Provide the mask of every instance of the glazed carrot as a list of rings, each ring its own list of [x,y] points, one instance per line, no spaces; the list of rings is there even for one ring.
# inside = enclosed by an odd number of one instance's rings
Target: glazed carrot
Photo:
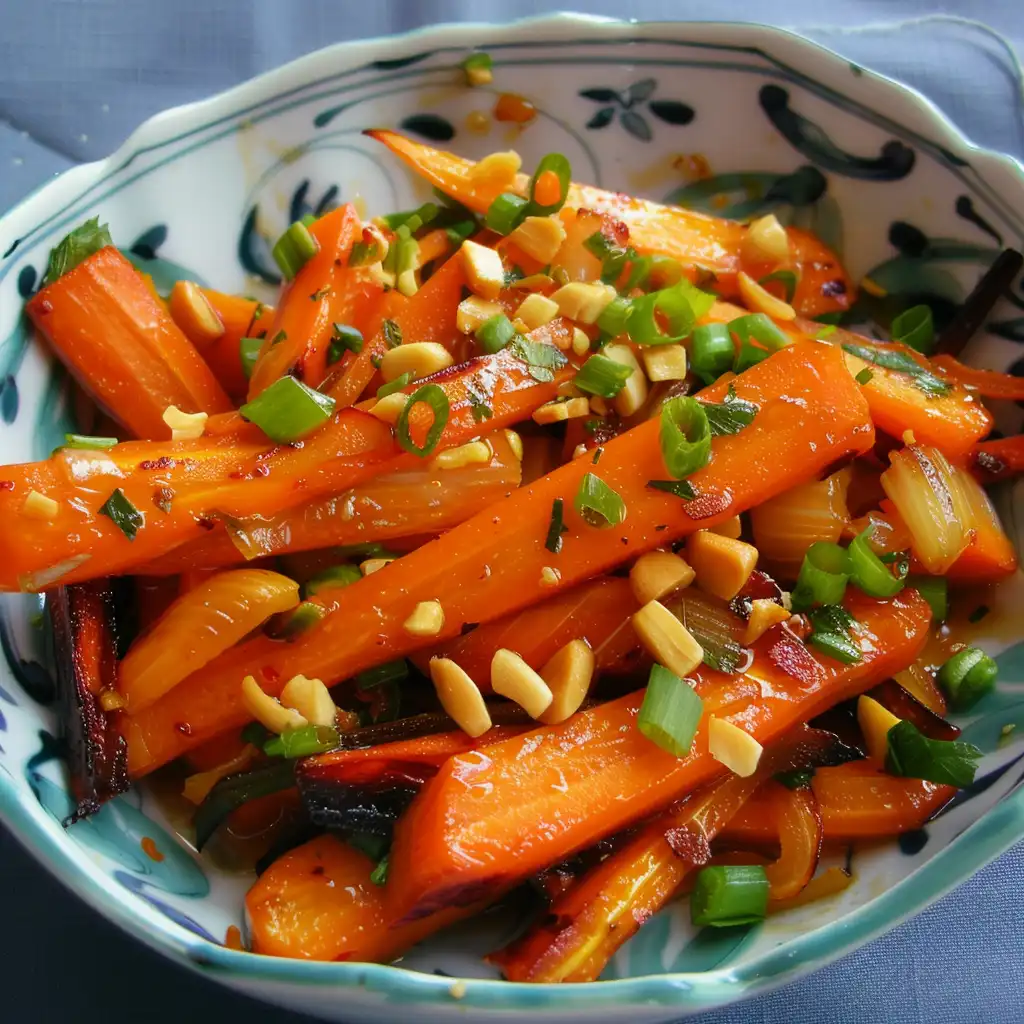
[[[246,896],[253,953],[321,961],[353,960],[386,962],[442,927],[468,915],[466,910],[449,910],[409,925],[391,926],[384,909],[383,890],[369,879],[375,865],[367,856],[331,835],[323,835],[285,854],[267,869]]]
[[[204,361],[132,264],[115,248],[109,245],[90,256],[69,272],[34,295],[25,306],[27,314],[86,392],[125,428],[139,438],[170,438],[170,430],[161,417],[171,404],[184,411],[213,413],[230,410],[231,402]]]
[[[458,905],[542,869],[664,807],[727,770],[707,752],[706,724],[710,715],[733,721],[764,745],[833,704],[865,690],[912,661],[926,641],[931,609],[913,590],[885,603],[851,597],[849,609],[860,624],[862,661],[848,666],[808,651],[816,670],[813,682],[801,682],[773,664],[765,637],[756,645],[754,662],[748,673],[730,678],[701,667],[697,687],[704,703],[704,715],[689,756],[677,759],[646,739],[634,725],[643,694],[633,694],[575,716],[563,724],[539,730],[488,748],[485,754],[455,755],[422,790],[395,828],[386,901],[395,920],[413,920],[440,907]]]
[[[352,204],[346,204],[320,217],[308,230],[320,248],[300,269],[292,282],[287,285],[272,319],[249,381],[248,397],[250,401],[281,376],[293,370],[311,386],[316,387],[322,381],[326,364],[326,350],[330,342],[335,309],[349,301],[352,285],[369,276],[363,270],[348,267],[348,256],[353,243],[361,236],[361,224]]]
[[[770,778],[762,788],[762,801],[771,811],[770,818],[775,825],[779,836],[781,852],[778,859],[765,867],[770,889],[770,899],[774,901],[794,898],[805,888],[813,876],[818,864],[823,834],[822,814],[815,793],[806,787],[791,790]]]
[[[483,691],[490,690],[490,665],[495,651],[503,647],[515,650],[532,668],[539,669],[562,647],[573,639],[584,639],[596,652],[596,672],[618,668],[639,643],[628,618],[638,607],[627,579],[601,577],[507,616],[485,624],[438,647],[415,653],[411,660],[423,671],[427,671],[429,659],[434,656],[450,658],[460,665]]]
[[[389,541],[422,534],[432,535],[456,525],[499,500],[520,484],[521,467],[502,431],[487,436],[494,453],[489,465],[477,464],[458,469],[440,469],[430,462],[375,477],[341,494],[315,500],[272,516],[258,515],[248,520],[233,520],[229,528],[220,523],[195,540],[168,551],[137,571],[154,576],[240,564],[255,557],[308,551],[326,547]]]
[[[248,380],[243,369],[240,354],[240,342],[243,337],[261,337],[266,333],[275,315],[274,307],[251,299],[225,293],[202,287],[201,292],[223,325],[224,331],[220,337],[204,346],[198,343],[196,338],[192,338],[199,348],[200,353],[232,400],[237,403],[244,402],[248,389]]]
[[[741,223],[606,191],[592,186],[572,184],[565,205],[570,209],[587,209],[612,216],[627,225],[630,243],[641,253],[660,254],[679,260],[693,277],[699,267],[715,272],[715,289],[725,296],[737,294],[736,273],[747,268],[759,277],[763,268],[743,251],[748,228]],[[416,142],[388,130],[372,130],[365,133],[379,141],[429,182],[477,213],[484,213],[506,186],[492,178],[471,177],[473,162]],[[789,228],[790,262],[799,279],[795,300],[796,308],[808,317],[848,309],[854,297],[854,286],[835,255],[820,240],[798,229]],[[521,194],[527,193],[527,175],[519,174],[514,189]]]
[[[218,573],[195,586],[177,600],[154,625],[148,633],[133,644],[119,664],[118,689],[129,713],[136,713],[259,626],[272,615],[295,607],[299,602],[299,587],[294,581],[277,573],[251,568]]]
[[[422,464],[417,456],[401,452],[388,425],[361,410],[344,409],[299,445],[273,445],[253,425],[224,436],[158,444],[130,442],[102,452],[65,450],[40,463],[0,467],[0,514],[19,527],[0,536],[0,590],[42,590],[56,582],[120,573],[147,562],[171,548],[202,535],[216,516],[270,515],[322,495],[336,494],[376,474]],[[507,349],[450,369],[431,378],[445,393],[451,413],[436,450],[461,444],[480,433],[480,423],[473,411],[483,402],[493,411],[487,425],[494,429],[512,425],[552,398],[573,370],[558,369],[552,381],[537,381],[527,365]],[[111,519],[97,511],[117,488],[146,518],[131,541]],[[48,522],[22,515],[22,507],[31,489],[58,501],[56,516]],[[421,447],[433,416],[428,406],[418,404],[408,419],[412,440]],[[530,334],[537,343],[566,335],[565,322],[557,319]],[[156,504],[168,498],[169,512]]]
[[[599,467],[601,480],[621,495],[628,509],[626,519],[611,531],[589,526],[571,506],[584,474],[595,468],[588,460],[575,460],[383,569],[345,589],[339,611],[286,647],[256,640],[229,651],[133,720],[129,744],[131,772],[141,775],[218,731],[247,721],[239,690],[242,676],[253,671],[267,692],[276,692],[298,671],[333,683],[356,672],[430,645],[431,639],[409,635],[402,626],[420,601],[440,601],[445,622],[435,642],[459,635],[464,624],[499,618],[594,576],[635,555],[717,523],[819,473],[836,460],[871,446],[873,433],[859,389],[844,369],[840,352],[831,346],[808,344],[785,349],[734,380],[737,395],[761,407],[750,426],[734,435],[714,439],[712,463],[689,478],[701,497],[687,504],[646,484],[665,475],[656,420],[648,421],[607,443]],[[566,532],[558,555],[545,546],[555,499],[563,500]],[[703,395],[714,402],[725,396],[726,386],[717,384]],[[556,565],[561,578],[552,588],[541,571]],[[177,726],[189,723],[189,736]]]
[[[1024,377],[965,365],[954,357],[946,354],[939,354],[931,357],[931,363],[952,381],[987,398],[1015,401],[1024,400]]]
[[[1015,477],[1024,472],[1024,434],[1011,437],[981,442],[970,452],[969,465],[974,475],[983,485]]]
[[[955,788],[922,780],[894,777],[881,772],[876,763],[865,760],[816,769],[810,786],[818,800],[822,819],[823,840],[830,841],[887,837],[922,827],[956,792]],[[766,799],[759,793],[754,796],[733,819],[723,832],[723,840],[728,843],[775,844],[779,838],[777,823],[768,810]]]

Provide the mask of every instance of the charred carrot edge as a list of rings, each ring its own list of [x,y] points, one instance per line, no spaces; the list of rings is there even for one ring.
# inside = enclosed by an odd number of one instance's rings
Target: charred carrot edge
[[[747,269],[757,278],[775,267],[750,259],[749,248],[744,246],[749,228],[744,224],[574,183],[570,186],[566,206],[571,209],[589,209],[612,217],[628,226],[630,243],[642,253],[662,254],[679,260],[693,276],[700,267],[716,274],[715,289],[726,295],[737,294],[736,274]],[[485,178],[472,178],[473,162],[412,140],[388,130],[370,130],[365,133],[383,144],[419,175],[475,212],[484,214],[499,193],[507,188],[507,183]],[[785,265],[798,272],[799,282],[794,301],[798,310],[808,317],[848,309],[855,296],[854,285],[837,258],[818,238],[797,229],[789,228],[790,256]],[[519,174],[515,182],[515,191],[526,194],[527,175]]]
[[[735,435],[715,439],[713,462],[690,478],[700,497],[686,504],[647,485],[665,476],[656,420],[647,421],[607,444],[599,468],[601,479],[621,495],[629,511],[624,522],[606,531],[588,525],[571,505],[584,475],[595,468],[583,459],[566,465],[391,565],[345,589],[338,612],[285,648],[255,640],[228,653],[131,721],[129,740],[132,773],[141,774],[185,751],[192,744],[246,719],[239,688],[242,675],[252,672],[270,693],[299,671],[333,683],[363,669],[459,634],[465,623],[496,619],[592,577],[635,555],[726,519],[820,472],[836,460],[865,450],[874,441],[865,403],[834,347],[808,344],[788,348],[735,379],[736,393],[761,408],[751,425]],[[445,621],[436,639],[413,636],[402,627],[420,601],[439,601]],[[556,498],[562,501],[567,532],[558,555],[544,547]],[[719,401],[727,390],[723,384],[704,391],[706,400]],[[557,566],[560,578],[552,588],[544,567]],[[792,456],[779,464],[780,449]],[[188,736],[176,726],[188,722]]]
[[[116,248],[107,246],[81,262],[77,267],[34,295],[26,305],[26,313],[81,386],[107,412],[136,437],[144,438],[168,438],[171,430],[161,419],[168,406],[174,405],[186,412],[221,412],[231,409],[231,402],[204,361],[135,268]]]
[[[707,752],[707,722],[710,716],[732,720],[764,745],[826,707],[866,689],[914,659],[927,638],[931,609],[913,590],[885,603],[851,598],[850,609],[860,625],[863,661],[848,666],[811,653],[819,672],[814,683],[797,680],[773,664],[765,637],[755,645],[755,662],[746,674],[729,678],[702,668],[695,683],[704,703],[704,716],[688,757],[675,758],[646,739],[634,725],[643,694],[634,694],[577,715],[565,722],[488,748],[486,761],[469,765],[469,757],[455,756],[424,787],[398,823],[390,856],[387,904],[396,920],[412,920],[442,906],[453,906],[531,874],[617,832],[721,775],[726,769]],[[544,822],[525,844],[520,838],[523,821]],[[462,783],[467,771],[473,771],[472,792]],[[631,795],[627,802],[620,799],[625,787]]]
[[[987,441],[978,444],[971,452],[968,464],[976,477],[983,485],[1013,478],[1024,472],[1024,435]]]

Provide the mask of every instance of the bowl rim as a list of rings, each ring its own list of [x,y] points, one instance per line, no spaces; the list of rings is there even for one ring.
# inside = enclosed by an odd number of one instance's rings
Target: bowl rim
[[[358,988],[382,1002],[447,1003],[455,1009],[574,1011],[622,1006],[664,1007],[685,1013],[715,1007],[796,979],[871,940],[932,903],[985,866],[1024,835],[1024,788],[1018,786],[931,858],[889,890],[885,901],[872,900],[828,926],[801,933],[741,966],[700,972],[660,974],[572,985],[530,985],[490,979],[468,979],[457,1003],[451,995],[454,978],[431,975],[397,966],[348,962],[325,963],[260,956],[213,944],[172,921],[118,885],[89,858],[77,856],[58,822],[0,767],[0,817],[19,842],[68,889],[129,934],[178,963],[228,983],[256,982]],[[858,67],[837,52],[794,31],[741,21],[642,21],[560,12],[500,23],[474,22],[429,26],[396,35],[339,43],[317,50],[204,99],[168,109],[147,119],[107,158],[73,167],[30,193],[0,218],[0,251],[9,259],[24,231],[45,225],[37,209],[59,211],[83,198],[107,176],[124,167],[148,147],[159,145],[192,124],[237,115],[272,96],[301,91],[318,67],[358,67],[386,53],[388,59],[427,48],[479,47],[482,33],[494,41],[527,43],[542,31],[552,38],[580,41],[580,35],[611,41],[673,37],[682,42],[739,40],[762,47],[775,60],[781,54],[827,78],[841,67]],[[867,68],[861,68],[847,91],[885,102],[889,121],[915,115],[929,138],[953,154],[966,154],[985,177],[1005,180],[997,194],[1016,187],[1024,197],[1024,162],[973,144],[931,100],[913,88]]]

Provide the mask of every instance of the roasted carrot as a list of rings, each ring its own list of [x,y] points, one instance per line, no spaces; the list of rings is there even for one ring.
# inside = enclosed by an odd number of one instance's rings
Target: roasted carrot
[[[876,763],[865,760],[816,769],[810,784],[820,806],[823,840],[828,841],[882,838],[919,828],[955,795],[955,788],[922,780],[894,777],[881,771]],[[723,832],[724,842],[771,844],[779,841],[778,826],[762,794],[757,794],[733,819]]]
[[[63,450],[43,462],[0,468],[0,514],[19,527],[0,536],[0,590],[40,590],[55,583],[128,571],[174,546],[199,537],[218,516],[270,515],[321,495],[337,493],[379,473],[422,464],[417,456],[401,452],[388,425],[363,411],[344,408],[300,445],[273,445],[253,426],[220,437],[156,444],[132,442],[102,452]],[[487,423],[493,430],[512,425],[554,396],[558,386],[572,374],[569,368],[558,369],[552,381],[537,381],[527,364],[506,349],[445,371],[430,379],[445,392],[451,413],[436,450],[460,444],[481,433],[476,411],[484,403],[492,411]],[[117,488],[146,518],[131,541],[108,516],[97,511]],[[44,521],[20,514],[32,489],[60,503],[55,519]],[[408,417],[412,441],[421,446],[434,417],[427,406],[418,404]],[[566,333],[565,321],[558,319],[530,334],[537,343]]]
[[[230,410],[231,402],[204,361],[135,268],[115,247],[107,246],[90,256],[69,272],[34,295],[25,306],[27,314],[84,390],[127,431],[140,438],[170,438],[170,430],[161,417],[170,404],[184,411],[213,413]]]
[[[970,452],[969,465],[976,478],[982,483],[987,484],[1013,478],[1024,472],[1024,434],[1011,437],[981,442]]]
[[[254,630],[273,614],[295,607],[299,601],[299,585],[281,574],[262,569],[249,568],[225,571],[209,577],[182,595],[153,626],[149,632],[134,643],[120,663],[118,673],[118,689],[130,714],[152,703],[182,680]]]
[[[968,366],[949,354],[939,354],[931,357],[931,363],[952,381],[986,398],[1019,401],[1024,400],[1024,377],[995,371]]]
[[[240,342],[243,337],[264,337],[275,315],[274,307],[255,300],[201,287],[201,292],[223,325],[224,330],[220,337],[204,346],[195,338],[190,339],[198,346],[201,355],[232,400],[239,404],[245,400],[249,384],[240,359]]]
[[[748,673],[730,678],[702,667],[696,687],[704,702],[704,715],[689,756],[677,759],[646,739],[634,725],[643,694],[634,694],[577,715],[561,725],[545,728],[488,748],[485,757],[474,754],[452,757],[421,791],[396,827],[386,898],[395,920],[412,920],[442,907],[468,902],[548,866],[654,812],[726,771],[707,751],[706,722],[711,715],[732,720],[764,745],[831,705],[870,687],[914,659],[927,637],[931,609],[911,590],[887,603],[851,598],[850,610],[860,624],[862,661],[844,666],[824,656],[809,654],[818,669],[816,681],[804,684],[777,667],[768,656],[766,638],[757,643],[754,662]]]
[[[353,205],[346,204],[320,217],[309,229],[320,248],[300,269],[291,283],[287,285],[272,319],[249,381],[248,396],[251,400],[281,376],[293,370],[310,386],[317,387],[325,375],[333,321],[349,322],[352,308],[381,288],[363,268],[348,268],[348,256],[353,243],[360,237],[361,225]]]
[[[477,464],[458,469],[440,469],[430,462],[373,478],[337,496],[316,500],[278,514],[231,521],[230,527],[220,524],[200,537],[155,559],[140,570],[152,576],[239,564],[254,557],[302,552],[322,548],[373,542],[389,542],[419,535],[432,535],[455,526],[505,496],[519,485],[521,467],[502,431],[496,431],[487,437],[494,453],[489,465]]]
[[[291,851],[270,865],[245,897],[251,927],[252,952],[309,960],[387,962],[434,931],[468,915],[465,910],[449,910],[409,925],[393,926],[385,915],[383,889],[369,880],[375,864],[366,856],[331,835],[323,835]]]
[[[539,669],[564,645],[574,639],[584,639],[595,651],[596,671],[615,670],[639,644],[628,618],[638,607],[627,579],[601,577],[505,617],[485,624],[438,647],[415,653],[411,659],[422,670],[426,670],[431,656],[451,658],[485,691],[490,689],[490,666],[495,651],[502,647],[513,649],[533,668]]]
[[[713,271],[717,279],[714,287],[725,296],[737,294],[736,277],[738,270],[759,271],[759,264],[745,250],[747,225],[584,185],[572,184],[565,205],[570,209],[588,209],[611,216],[627,225],[630,243],[642,254],[661,254],[679,260],[693,277],[699,268]],[[372,130],[365,133],[384,144],[419,175],[476,213],[485,213],[498,194],[507,188],[506,184],[493,178],[471,176],[474,162],[411,140],[389,130]],[[798,229],[789,228],[790,261],[799,281],[794,305],[808,317],[847,309],[855,296],[853,284],[836,257],[820,240]],[[527,191],[527,176],[519,174],[514,189],[522,195]]]
[[[621,495],[628,509],[626,519],[611,531],[590,526],[571,506],[584,474],[595,468],[586,460],[575,460],[344,591],[340,610],[286,648],[257,639],[227,653],[131,721],[129,744],[132,773],[141,774],[187,750],[192,744],[246,719],[240,692],[240,678],[252,671],[267,692],[276,692],[297,671],[333,683],[363,669],[428,646],[431,639],[409,635],[402,627],[420,601],[440,601],[445,622],[437,641],[457,636],[466,622],[486,622],[515,611],[602,572],[635,555],[717,523],[823,471],[829,464],[870,447],[874,437],[858,387],[844,370],[840,352],[830,346],[807,344],[788,348],[741,375],[734,382],[737,395],[760,406],[752,424],[737,434],[714,439],[712,463],[689,478],[701,497],[686,504],[646,485],[665,476],[656,420],[646,422],[606,444],[599,468],[602,481]],[[562,499],[567,529],[558,555],[545,547],[555,499]],[[552,564],[559,569],[560,580],[552,588],[541,571]],[[725,397],[726,385],[717,385],[703,393],[712,402]]]

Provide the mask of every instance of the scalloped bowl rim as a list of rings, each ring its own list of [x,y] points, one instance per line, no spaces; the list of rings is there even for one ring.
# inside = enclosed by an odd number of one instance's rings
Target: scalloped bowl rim
[[[572,985],[526,985],[488,979],[465,979],[465,992],[452,1009],[575,1011],[633,1004],[697,1012],[791,981],[884,933],[895,924],[939,899],[1024,837],[1024,789],[1018,787],[918,869],[888,890],[884,918],[873,900],[828,925],[796,936],[738,968],[694,973],[669,973]],[[574,39],[582,29],[611,40],[667,32],[694,42],[702,37],[769,40],[771,53],[789,52],[826,69],[851,62],[829,48],[789,30],[747,22],[636,21],[560,12],[501,24],[477,22],[432,26],[397,35],[335,44],[313,52],[203,100],[170,108],[147,119],[107,158],[73,167],[35,190],[0,218],[0,251],[10,254],[11,244],[53,216],[42,211],[61,212],[144,151],[202,120],[203,126],[263,102],[266,94],[302,89],[318,66],[359,65],[385,45],[390,58],[442,42],[446,47],[479,45],[480,33],[526,43],[537,29]],[[326,963],[258,956],[209,943],[176,924],[118,885],[87,857],[77,856],[48,812],[0,771],[0,809],[4,823],[26,849],[65,886],[132,936],[177,962],[223,980],[243,979],[317,986],[356,987],[398,1002],[449,1000],[453,978],[430,975],[397,966],[348,962]],[[954,152],[965,153],[991,177],[1002,178],[999,195],[1015,187],[1024,199],[1024,162],[970,142],[932,101],[911,87],[866,68],[850,88],[887,101],[887,119],[916,118],[936,142]]]

